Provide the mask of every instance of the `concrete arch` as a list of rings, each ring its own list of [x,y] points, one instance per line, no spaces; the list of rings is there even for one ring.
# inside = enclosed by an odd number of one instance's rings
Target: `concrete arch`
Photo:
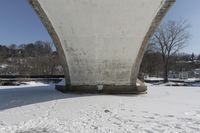
[[[71,83],[69,71],[68,66],[67,59],[66,61],[64,51],[62,47],[61,42],[52,24],[48,18],[48,17],[42,8],[40,4],[37,0],[29,0],[29,2],[35,10],[38,15],[40,18],[43,24],[46,28],[53,41],[55,45],[56,49],[58,52],[60,59],[61,62],[63,67],[65,78],[65,80],[66,84],[70,85]]]
[[[146,34],[142,43],[136,59],[137,64],[135,65],[133,65],[132,69],[131,80],[133,83],[136,82],[137,78],[136,80],[135,76],[136,78],[139,72],[140,67],[145,51],[146,47],[147,49],[148,42],[151,37],[153,34],[155,30],[159,25],[162,20],[166,14],[167,12],[173,4],[174,4],[175,0],[164,0],[161,7],[155,16],[147,33]]]
[[[99,1],[87,0],[78,0],[74,1],[66,0],[61,0],[57,1],[53,0],[28,0],[40,17],[52,38],[58,51],[65,72],[66,86],[59,89],[64,92],[69,91],[88,91],[110,93],[133,93],[144,92],[146,88],[143,83],[137,80],[140,65],[149,39],[164,16],[175,0],[156,0],[152,1],[146,0],[127,0],[123,1],[119,0],[103,0]]]

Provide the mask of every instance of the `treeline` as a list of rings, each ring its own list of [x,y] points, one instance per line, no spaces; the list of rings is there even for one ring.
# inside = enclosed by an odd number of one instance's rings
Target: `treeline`
[[[2,45],[0,45],[0,75],[63,75],[63,69],[61,65],[59,60],[58,53],[56,52],[53,44],[49,42],[38,41],[34,43],[33,43],[18,45],[13,44],[8,46]],[[162,55],[162,53],[158,51],[153,49],[152,47],[148,47],[144,56],[141,66],[139,75],[141,79],[145,76],[163,77],[164,73],[163,72],[165,66],[163,62]],[[191,71],[197,68],[200,68],[200,55],[188,54],[184,53],[178,54],[178,53],[171,56],[170,55],[168,68],[170,72],[176,72]]]
[[[17,45],[13,44],[8,46],[2,45],[0,45],[0,75],[61,75],[63,74],[63,70],[60,64],[58,54],[55,50],[53,44],[49,42],[38,41],[34,43],[33,43]]]
[[[143,78],[144,76],[157,77],[163,77],[164,73],[163,72],[165,66],[162,59],[162,55],[160,52],[154,51],[149,51],[147,50],[145,54],[141,65],[140,72],[140,77]],[[178,53],[180,54],[176,54],[170,57],[169,62],[168,68],[169,70],[169,74],[171,73],[175,73],[192,71],[195,69],[199,69],[200,67],[200,55],[189,54],[185,53]]]

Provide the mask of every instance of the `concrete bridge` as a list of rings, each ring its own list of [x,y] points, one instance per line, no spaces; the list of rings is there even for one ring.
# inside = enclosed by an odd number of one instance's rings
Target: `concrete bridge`
[[[108,93],[137,93],[146,91],[146,87],[137,78],[142,59],[149,40],[155,29],[157,27],[168,10],[174,2],[174,0],[30,0],[30,3],[37,13],[46,27],[56,46],[58,52],[65,72],[66,86],[59,88],[62,92],[73,91],[88,91]]]

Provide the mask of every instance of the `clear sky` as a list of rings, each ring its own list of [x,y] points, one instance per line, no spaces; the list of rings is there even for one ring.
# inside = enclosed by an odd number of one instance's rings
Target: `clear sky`
[[[3,45],[12,44],[20,44],[34,42],[38,40],[47,41],[51,41],[51,39],[48,34],[46,30],[40,21],[36,14],[28,3],[27,0],[0,0],[0,44],[5,44]],[[169,20],[179,20],[180,18],[188,20],[191,26],[190,32],[191,34],[191,38],[189,42],[188,43],[186,48],[184,48],[184,52],[191,53],[193,52],[197,54],[200,54],[200,0],[176,0],[175,4],[168,13],[163,22]]]
[[[186,46],[183,50],[185,52],[190,53],[194,52],[196,54],[200,54],[200,0],[176,0],[176,2],[172,8],[170,10],[163,21],[163,22],[169,20],[175,20],[186,19],[190,25],[191,27],[189,31],[191,35],[191,37]]]
[[[0,0],[0,44],[20,44],[34,42],[38,40],[42,40],[47,41],[51,40],[43,25],[41,23],[35,12],[33,10],[27,1],[28,0]]]

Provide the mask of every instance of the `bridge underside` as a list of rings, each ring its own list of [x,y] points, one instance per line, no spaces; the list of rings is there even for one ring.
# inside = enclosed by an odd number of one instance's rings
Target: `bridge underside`
[[[55,44],[63,66],[65,74],[66,86],[62,87],[60,86],[57,88],[63,92],[74,91],[78,91],[112,93],[137,93],[146,91],[146,88],[143,83],[137,80],[139,69],[148,41],[156,28],[174,1],[175,0],[95,0],[30,0],[31,4],[40,17],[43,23],[46,27]]]

